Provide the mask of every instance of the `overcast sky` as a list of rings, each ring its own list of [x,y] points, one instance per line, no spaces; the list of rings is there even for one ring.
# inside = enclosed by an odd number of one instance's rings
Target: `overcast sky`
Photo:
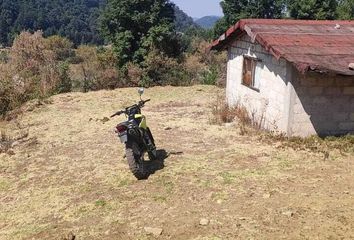
[[[171,0],[171,2],[174,2],[181,9],[190,16],[194,18],[199,18],[205,16],[212,15],[221,16],[223,15],[222,10],[219,4],[221,0]]]

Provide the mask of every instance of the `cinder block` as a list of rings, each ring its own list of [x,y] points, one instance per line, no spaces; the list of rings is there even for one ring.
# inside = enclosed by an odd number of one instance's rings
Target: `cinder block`
[[[329,88],[325,88],[324,93],[327,95],[340,95],[342,93],[342,89],[339,87],[327,87]]]
[[[326,75],[322,75],[324,76],[320,75],[323,77],[317,79],[317,84],[318,86],[327,87],[334,86],[334,79],[332,78],[326,77]]]
[[[256,51],[262,53],[263,53],[263,47],[259,44],[257,44],[256,47]]]
[[[323,89],[325,88],[322,87],[309,87],[308,89],[308,93],[311,95],[319,95],[323,93]]]
[[[287,65],[287,61],[285,59],[281,58],[279,64],[280,62],[280,66],[286,67]]]
[[[335,85],[339,87],[344,87],[353,86],[354,84],[354,78],[347,78],[339,77],[335,79]]]
[[[344,122],[339,124],[339,129],[342,130],[354,130],[354,122]]]
[[[351,113],[350,116],[350,120],[354,121],[354,113]]]
[[[333,113],[333,120],[339,122],[346,122],[344,121],[348,120],[349,113]]]
[[[301,78],[300,81],[301,86],[318,86],[317,83],[317,79],[313,78]]]
[[[323,97],[315,97],[313,101],[314,104],[325,104],[329,102],[328,99],[329,98]]]
[[[279,61],[274,57],[272,59],[272,64],[275,65],[280,65]]]
[[[343,94],[348,95],[354,95],[354,86],[352,87],[345,87],[343,91]]]

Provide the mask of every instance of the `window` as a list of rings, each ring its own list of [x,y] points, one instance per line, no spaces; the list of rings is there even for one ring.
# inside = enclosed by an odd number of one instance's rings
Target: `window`
[[[257,59],[246,56],[244,56],[243,70],[242,79],[242,84],[246,86],[255,90],[259,90],[260,84],[260,78],[262,66],[261,68],[261,62]]]

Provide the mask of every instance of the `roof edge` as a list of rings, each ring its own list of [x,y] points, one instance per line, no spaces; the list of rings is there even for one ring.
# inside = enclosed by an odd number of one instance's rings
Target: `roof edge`
[[[223,34],[217,39],[213,41],[211,45],[207,49],[207,51],[216,50],[225,50],[229,43],[236,37],[243,33],[247,33],[247,35],[251,38],[252,42],[258,42],[261,46],[278,60],[281,58],[283,58],[292,64],[300,73],[304,74],[309,71],[324,73],[329,73],[333,71],[320,66],[307,63],[303,62],[299,63],[294,63],[290,61],[278,51],[265,41],[258,35],[252,32],[251,28],[247,27],[247,24],[257,24],[257,23],[270,25],[277,24],[300,25],[312,24],[313,25],[331,25],[336,24],[347,25],[353,25],[354,21],[350,20],[299,20],[277,19],[240,19],[236,24],[232,26]],[[335,72],[334,73],[351,76],[354,75],[354,70],[352,75],[347,72]]]

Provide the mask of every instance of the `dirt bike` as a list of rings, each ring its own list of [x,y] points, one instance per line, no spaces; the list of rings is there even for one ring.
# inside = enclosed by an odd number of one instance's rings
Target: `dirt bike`
[[[130,170],[138,180],[147,179],[149,176],[149,170],[145,163],[147,163],[143,156],[147,153],[150,161],[153,161],[157,159],[157,155],[155,143],[154,139],[150,130],[147,125],[146,118],[145,116],[141,114],[141,110],[150,99],[146,100],[142,100],[141,96],[144,92],[143,87],[137,91],[140,95],[140,100],[138,103],[117,112],[111,116],[111,118],[125,114],[128,119],[127,121],[118,124],[115,131],[120,139],[121,143],[125,144],[126,156]]]

